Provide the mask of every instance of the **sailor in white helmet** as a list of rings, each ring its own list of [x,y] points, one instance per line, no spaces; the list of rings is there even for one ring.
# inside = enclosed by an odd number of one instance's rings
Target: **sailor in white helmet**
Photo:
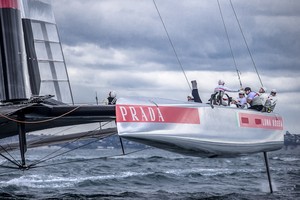
[[[272,89],[270,94],[264,105],[264,111],[268,112],[272,112],[274,109],[276,105],[277,101],[277,95],[276,97],[277,92],[276,89]]]
[[[235,99],[236,108],[237,107],[242,109],[247,108],[247,102],[245,94],[246,93],[242,90],[240,90],[239,93],[239,97]]]
[[[216,101],[220,101],[221,99],[221,104],[226,106],[227,104],[226,102],[222,100],[223,98],[224,93],[227,92],[239,92],[239,89],[231,89],[225,86],[225,82],[223,80],[219,80],[218,82],[218,86],[214,89],[214,97],[218,100]]]
[[[117,95],[115,91],[111,91],[110,90],[109,95],[107,99],[107,103],[108,105],[112,105],[116,104],[117,98],[116,97]]]
[[[269,95],[267,93],[267,88],[265,87],[261,87],[259,91],[258,97],[259,95],[259,100],[261,101],[261,105],[265,105],[265,104],[267,100]]]
[[[218,86],[214,89],[214,92],[220,92],[218,91],[226,92],[224,91],[233,92],[239,92],[239,89],[231,89],[225,86],[225,82],[223,80],[219,80],[218,82]]]
[[[268,98],[267,89],[266,87],[262,87],[260,88],[258,93],[254,92],[251,91],[251,88],[247,87],[246,86],[245,91],[247,95],[247,101],[250,105],[249,109],[253,109],[258,111],[262,111],[264,110],[264,106]]]

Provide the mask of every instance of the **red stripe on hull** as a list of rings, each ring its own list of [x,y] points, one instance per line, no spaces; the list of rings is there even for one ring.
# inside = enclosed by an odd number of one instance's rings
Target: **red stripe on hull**
[[[19,5],[18,0],[0,0],[0,9],[3,8],[8,8],[19,9]]]
[[[181,107],[161,106],[156,106],[136,105],[116,105],[116,112],[117,122],[141,122],[145,123],[149,122],[160,123],[172,123],[193,124],[200,124],[199,112],[197,108],[185,108]]]
[[[283,130],[283,122],[282,117],[270,116],[263,115],[257,114],[239,113],[239,123],[240,127],[255,128],[259,128],[277,130]]]

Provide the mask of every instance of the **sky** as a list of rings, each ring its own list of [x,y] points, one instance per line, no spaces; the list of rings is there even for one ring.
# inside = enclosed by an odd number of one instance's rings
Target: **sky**
[[[75,103],[95,103],[96,93],[100,100],[105,99],[110,91],[115,90],[118,98],[128,96],[137,96],[158,97],[185,101],[187,96],[191,91],[189,85],[192,79],[197,81],[200,96],[206,103],[220,79],[224,80],[227,87],[239,89],[240,85],[236,69],[238,69],[243,87],[251,87],[253,91],[258,91],[261,85],[253,63],[254,62],[262,83],[270,92],[274,87],[277,91],[278,101],[275,111],[284,117],[284,129],[295,134],[300,134],[300,89],[299,85],[300,65],[300,1],[296,0],[231,0],[249,49],[248,51],[229,0],[219,0],[221,9],[235,60],[236,67],[229,47],[217,0],[154,0],[134,0],[53,0],[52,3],[67,66]],[[165,30],[165,26],[176,53],[176,57]],[[237,93],[229,93],[233,97],[237,97]],[[159,11],[163,24],[156,9],[155,3]]]

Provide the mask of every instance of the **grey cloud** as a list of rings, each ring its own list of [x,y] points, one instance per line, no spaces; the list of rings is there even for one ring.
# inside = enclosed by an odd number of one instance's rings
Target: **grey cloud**
[[[183,92],[178,90],[176,84],[176,91],[163,90],[161,84],[137,75],[127,75],[120,78],[119,69],[131,72],[142,71],[146,74],[153,71],[176,72],[181,71],[152,1],[120,0],[87,0],[83,1],[73,0],[53,0],[54,11],[62,42],[71,51],[67,53],[66,59],[70,59],[67,65],[72,68],[82,67],[86,70],[102,70],[108,72],[110,76],[115,73],[115,77],[104,77],[101,83],[110,87],[141,92],[148,91],[157,94],[161,94],[182,96]],[[296,0],[250,0],[232,0],[241,25],[257,67],[267,86],[277,88],[280,95],[299,93],[295,81],[300,74],[300,36],[300,1]],[[235,73],[235,69],[219,12],[217,2],[209,0],[190,0],[186,1],[162,0],[156,0],[157,4],[182,65],[186,71],[210,71],[220,74],[227,72]],[[251,74],[256,80],[251,60],[230,6],[229,1],[220,1],[227,29],[238,68],[243,74]],[[94,102],[94,91],[102,91],[101,95],[107,95],[107,88],[101,88],[100,82],[92,83],[99,77],[93,77],[89,83],[75,83],[76,88],[74,92],[77,99],[87,98]],[[285,118],[290,119],[299,118],[299,111],[288,110]],[[125,56],[124,62],[118,60],[114,61],[112,49]],[[259,87],[258,81],[247,77],[246,81],[248,85]],[[98,51],[97,48],[86,48],[85,44],[91,44],[99,47],[99,52],[88,52],[85,48],[91,51]],[[284,104],[292,102],[278,102],[284,106],[277,109],[285,110]],[[212,82],[213,77],[200,77],[206,79]],[[206,89],[214,86],[200,85]],[[88,62],[90,57],[85,55],[91,55],[93,62]],[[80,52],[76,51],[80,46]],[[184,79],[181,84],[185,84]]]
[[[181,69],[166,36],[162,26],[153,7],[151,7],[152,11],[145,14],[149,14],[151,19],[148,21],[146,17],[140,21],[138,16],[133,20],[133,15],[127,20],[123,19],[121,24],[118,21],[124,12],[119,13],[114,19],[105,17],[105,13],[98,13],[96,18],[93,18],[93,13],[87,13],[81,17],[72,13],[70,19],[74,18],[75,23],[69,23],[69,20],[62,21],[63,30],[62,39],[66,44],[75,46],[84,43],[91,43],[99,45],[102,48],[108,48],[112,47],[127,52],[136,63],[136,65],[131,65],[124,63],[122,65],[110,64],[91,64],[85,67],[115,70],[126,67],[129,70],[135,70],[138,66],[142,66],[149,62],[158,63],[163,63],[163,69],[168,69],[172,71],[180,71]],[[175,19],[177,12],[173,10],[162,9],[162,15],[164,15],[165,22],[180,60],[185,70],[235,71],[234,65],[219,14],[216,9],[211,13],[208,12],[204,14],[212,14],[212,17],[203,17],[199,14],[190,14],[198,11],[193,10],[189,12],[181,13],[180,17]],[[290,26],[285,26],[286,29],[282,30],[274,24],[269,25],[269,32],[265,32],[263,26],[268,22],[263,22],[254,18],[250,18],[248,14],[245,18],[241,17],[241,23],[248,21],[243,26],[248,43],[254,59],[259,71],[263,74],[272,74],[284,71],[288,74],[289,70],[298,71],[300,62],[297,58],[299,54],[298,33],[294,27]],[[229,33],[234,54],[239,70],[243,72],[254,71],[251,60],[240,34],[237,26],[233,23],[228,23],[228,19],[225,19],[227,23]],[[259,19],[266,20],[263,16],[259,13]],[[148,71],[153,69],[144,67],[143,70]],[[237,11],[242,4],[236,6]],[[268,15],[265,10],[264,15]],[[272,11],[269,15],[274,15]],[[127,11],[124,16],[128,16]],[[231,15],[229,19],[233,19]],[[143,52],[139,51],[143,48]]]
[[[156,62],[164,64],[165,68],[174,71],[180,70],[178,64],[155,9],[151,2],[141,2],[129,1],[125,3],[118,1],[94,1],[90,0],[85,2],[73,1],[62,1],[70,6],[62,12],[58,12],[58,23],[61,31],[62,41],[67,44],[73,46],[85,43],[98,44],[101,48],[112,47],[117,49],[136,52],[130,56],[138,63]],[[179,1],[171,5],[169,1],[156,1],[180,60],[186,70],[204,70],[227,71],[232,69],[223,66],[234,66],[216,2],[206,1],[201,2],[195,1]],[[297,20],[299,6],[297,1],[290,1],[286,3],[279,1],[233,1],[237,13],[254,59],[260,72],[266,73],[270,70],[299,70],[299,61],[298,56],[300,52],[299,35],[300,29],[290,20]],[[251,61],[228,2],[220,1],[234,53],[239,69],[244,72],[253,70]],[[55,1],[55,9],[60,9],[61,1]],[[119,67],[108,65],[100,67],[111,68]],[[145,53],[138,53],[141,48],[145,49]],[[110,3],[117,8],[111,10]],[[90,67],[97,67],[97,65],[90,65]]]

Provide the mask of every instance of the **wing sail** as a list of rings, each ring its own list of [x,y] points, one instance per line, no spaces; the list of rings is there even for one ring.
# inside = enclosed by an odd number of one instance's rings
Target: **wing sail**
[[[66,66],[64,57],[52,8],[50,0],[22,0],[22,22],[24,34],[27,59],[29,78],[30,79],[31,91],[33,95],[49,95],[47,94],[55,95],[55,99],[62,102],[73,104],[73,98]]]
[[[21,14],[17,0],[6,1],[4,0],[0,0],[0,101],[5,101],[12,100],[23,99],[27,98],[29,91],[29,84],[26,78],[27,71],[26,66],[24,60],[24,49],[22,33],[21,20]]]

